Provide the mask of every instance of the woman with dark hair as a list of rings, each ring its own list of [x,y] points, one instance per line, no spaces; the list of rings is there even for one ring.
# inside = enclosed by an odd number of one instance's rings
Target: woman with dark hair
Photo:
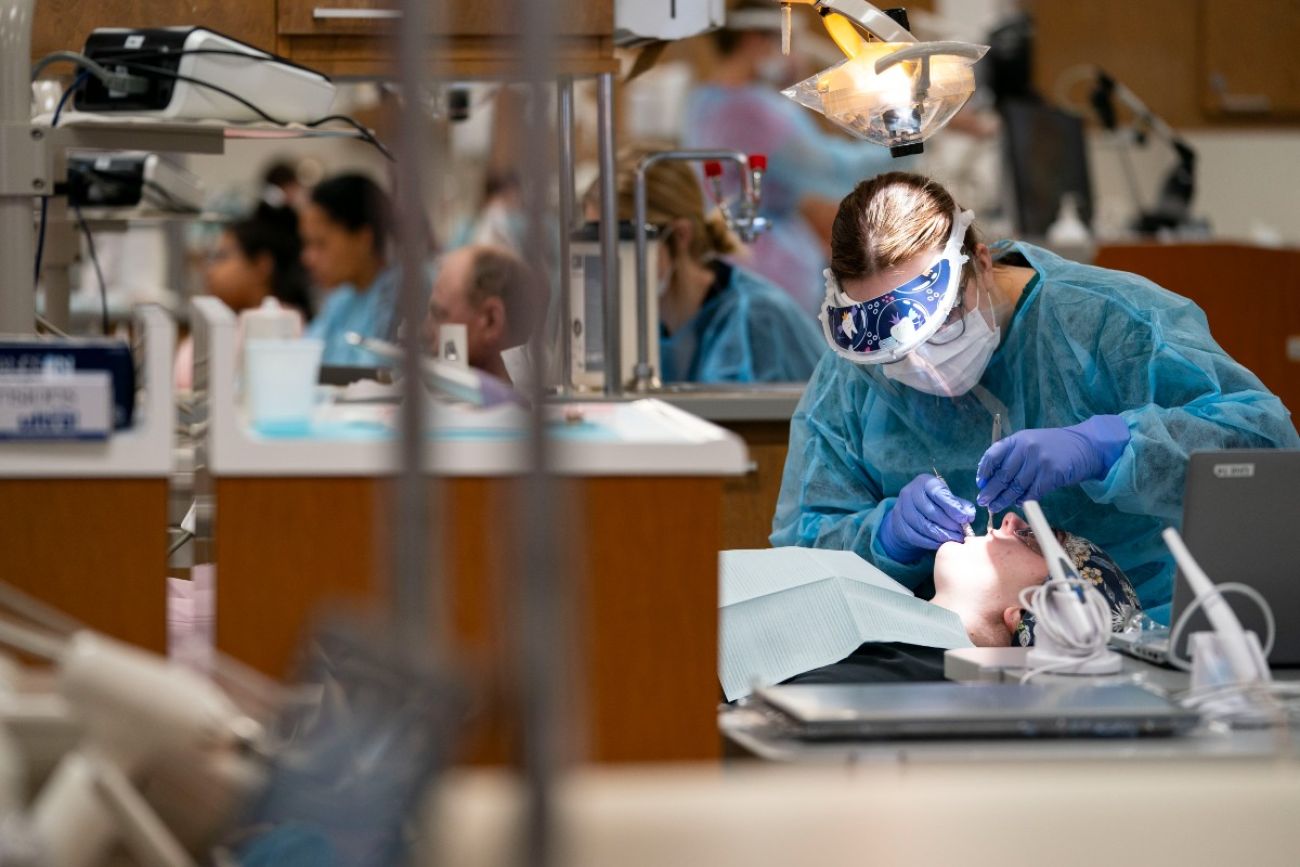
[[[262,203],[251,216],[225,226],[208,258],[204,273],[205,291],[221,300],[236,313],[261,306],[265,298],[274,298],[283,306],[297,310],[305,320],[310,319],[312,311],[307,274],[301,263],[301,243],[298,232],[297,217],[291,208],[277,208]],[[192,378],[192,345],[187,337],[178,348],[175,366],[175,380],[178,388],[190,388]]]
[[[345,336],[352,331],[367,337],[386,339],[394,332],[396,297],[399,282],[397,269],[389,263],[388,248],[393,214],[387,194],[369,178],[355,174],[344,174],[326,180],[312,190],[310,201],[302,212],[303,262],[317,286],[332,290],[307,334],[325,341],[323,363],[333,365],[374,366],[381,362],[370,353],[348,343]]]

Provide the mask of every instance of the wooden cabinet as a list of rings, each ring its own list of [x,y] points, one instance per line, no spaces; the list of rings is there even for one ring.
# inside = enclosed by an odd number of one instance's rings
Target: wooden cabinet
[[[1236,360],[1251,370],[1293,412],[1293,421],[1300,417],[1300,363],[1288,353],[1290,342],[1300,338],[1300,251],[1285,249],[1270,249],[1234,244],[1193,244],[1173,245],[1141,244],[1105,246],[1097,250],[1096,265],[1137,273],[1194,301],[1205,313],[1213,338]],[[1267,279],[1251,281],[1252,303],[1242,304],[1241,292],[1243,275],[1267,275]]]
[[[1257,124],[1295,123],[1300,117],[1300,0],[1098,0],[1025,0],[1024,6],[1034,16],[1036,27],[1034,70],[1036,87],[1048,100],[1058,101],[1060,90],[1081,63],[1099,66],[1134,91],[1152,110],[1178,129],[1247,122]],[[1081,105],[1088,91],[1080,84],[1070,90],[1070,102]]]
[[[1083,63],[1098,66],[1129,87],[1158,114],[1176,128],[1203,123],[1198,87],[1197,60],[1199,26],[1196,11],[1199,0],[1144,0],[1138,4],[1124,0],[1032,0],[1025,4],[1035,19],[1034,71],[1036,88],[1050,101],[1057,101],[1059,87],[1070,78],[1073,70]],[[1086,100],[1087,92],[1082,86],[1071,90],[1072,101]]]
[[[297,61],[332,75],[391,77],[394,71],[392,36],[402,21],[396,0],[278,0],[277,28],[279,51]],[[434,73],[464,77],[508,77],[518,65],[520,25],[512,3],[471,0],[464,2],[441,2],[430,13],[430,59]],[[555,64],[559,72],[583,75],[617,70],[613,54],[613,0],[555,0]]]
[[[1205,112],[1212,118],[1260,118],[1300,120],[1300,0],[1200,0],[1203,41],[1203,62],[1201,70],[1201,94]]]
[[[188,0],[184,3],[137,0],[41,0],[37,3],[33,36],[33,59],[61,49],[81,49],[89,32],[98,27],[151,27],[198,24],[332,75],[360,77],[391,77],[395,72],[392,36],[400,25],[399,0]],[[431,72],[466,78],[509,76],[518,63],[520,26],[513,2],[431,0]],[[617,71],[613,50],[613,0],[555,0],[555,68],[562,74],[591,74]]]
[[[727,479],[723,486],[722,550],[770,547],[769,541],[789,445],[789,419],[777,421],[763,421],[720,423],[743,438],[752,463],[752,470],[744,476]]]
[[[90,32],[98,27],[153,27],[187,25],[201,25],[266,50],[276,49],[276,4],[267,0],[189,0],[184,3],[151,2],[147,0],[38,0],[35,9],[32,44],[33,59],[39,58],[57,50],[81,50]]]
[[[587,477],[558,482],[577,563],[571,619],[563,634],[577,654],[564,679],[571,727],[564,735],[581,759],[594,762],[697,761],[717,758],[720,745],[717,729],[717,554],[721,547],[722,479],[705,477]],[[389,572],[379,556],[392,512],[387,480],[374,478],[215,478],[216,641],[219,649],[267,674],[285,675],[316,613],[385,603]],[[459,753],[471,761],[503,763],[518,753],[518,708],[509,702],[518,639],[501,619],[515,598],[501,544],[502,519],[517,503],[518,490],[512,478],[451,478],[442,481],[444,532],[440,562],[448,581],[449,617],[456,659],[473,711]]]
[[[390,34],[400,22],[400,3],[395,0],[278,0],[277,30],[280,35]],[[472,37],[517,37],[519,33],[518,15],[513,14],[511,1],[491,3],[472,0],[468,2],[444,2],[431,6],[429,25],[432,33]],[[613,28],[612,4],[603,0],[555,0],[555,21],[557,34],[564,37],[598,37],[611,35]]]
[[[167,479],[160,478],[0,478],[0,549],[4,562],[3,580],[24,593],[91,628],[158,653],[166,652]]]

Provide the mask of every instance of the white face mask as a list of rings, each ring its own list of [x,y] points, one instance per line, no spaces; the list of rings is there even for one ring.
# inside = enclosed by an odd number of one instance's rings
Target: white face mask
[[[939,344],[929,342],[919,347],[899,361],[881,366],[885,377],[925,393],[945,397],[955,397],[965,394],[980,381],[992,355],[1000,343],[1000,328],[990,325],[991,309],[987,315],[978,308],[966,313],[963,318],[964,328],[962,335],[950,342]]]

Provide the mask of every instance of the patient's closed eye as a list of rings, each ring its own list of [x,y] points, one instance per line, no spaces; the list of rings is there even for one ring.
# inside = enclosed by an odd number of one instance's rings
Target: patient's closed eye
[[[1015,536],[1032,551],[1041,556],[1042,552],[1037,543],[1032,529],[1028,527],[1024,527],[1014,531]]]

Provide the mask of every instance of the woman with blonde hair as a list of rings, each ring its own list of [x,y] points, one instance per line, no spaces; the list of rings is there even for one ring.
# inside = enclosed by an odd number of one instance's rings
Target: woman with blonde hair
[[[807,381],[825,348],[813,322],[780,288],[724,258],[743,249],[716,208],[707,210],[701,187],[692,169],[685,162],[659,162],[647,172],[647,220],[659,229],[659,311],[661,326],[661,375],[664,382],[754,382]],[[624,152],[619,162],[616,184],[620,220],[632,220],[636,165],[651,150],[641,147]],[[594,185],[587,195],[587,213],[595,215],[597,191]]]
[[[1203,313],[1190,301],[1135,275],[1076,263],[1021,241],[986,246],[973,226],[973,213],[961,209],[940,184],[919,175],[894,172],[862,182],[841,202],[832,231],[832,255],[821,316],[824,337],[834,351],[822,360],[792,420],[790,448],[774,523],[773,544],[852,549],[904,584],[925,591],[938,547],[984,531],[997,513],[1032,499],[1038,501],[1056,525],[1104,547],[1133,582],[1142,604],[1155,619],[1167,618],[1175,564],[1159,538],[1163,527],[1180,522],[1187,457],[1193,450],[1300,447],[1288,410],[1252,373],[1229,357],[1212,339]],[[1000,415],[1004,438],[990,446],[993,416]]]

